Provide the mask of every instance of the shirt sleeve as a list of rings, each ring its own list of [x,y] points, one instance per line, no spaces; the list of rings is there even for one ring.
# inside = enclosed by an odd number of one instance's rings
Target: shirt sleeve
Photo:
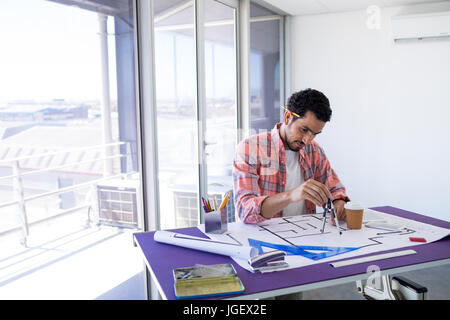
[[[314,162],[317,166],[316,167],[317,169],[314,175],[315,179],[320,182],[327,186],[333,196],[332,200],[341,199],[345,201],[350,201],[349,197],[347,196],[345,187],[340,180],[335,172],[332,168],[329,161],[324,152],[322,148],[316,144],[317,150],[314,154]]]
[[[262,203],[269,195],[260,195],[258,183],[259,176],[257,170],[257,159],[252,159],[249,150],[249,145],[247,141],[243,141],[238,145],[233,165],[233,176],[234,198],[235,209],[240,220],[246,223],[256,223],[268,220],[260,215]]]

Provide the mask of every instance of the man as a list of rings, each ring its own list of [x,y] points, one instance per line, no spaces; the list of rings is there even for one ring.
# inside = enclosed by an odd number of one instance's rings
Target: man
[[[338,220],[345,220],[344,208],[345,202],[349,201],[345,188],[332,168],[323,150],[314,139],[323,129],[331,117],[332,111],[327,97],[319,91],[312,89],[308,89],[292,94],[285,109],[283,122],[275,125],[271,132],[267,132],[252,136],[244,140],[238,145],[233,167],[234,195],[236,211],[240,219],[246,223],[257,223],[275,217],[314,213],[316,205],[322,207],[330,198],[333,202]]]

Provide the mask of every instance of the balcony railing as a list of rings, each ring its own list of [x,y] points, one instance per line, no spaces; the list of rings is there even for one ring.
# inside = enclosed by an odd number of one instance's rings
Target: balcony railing
[[[1,212],[5,213],[5,208],[10,207],[16,207],[15,211],[20,223],[5,230],[0,231],[0,236],[19,231],[21,231],[21,244],[26,245],[28,237],[30,233],[30,226],[42,223],[68,214],[93,205],[93,201],[86,194],[82,203],[77,203],[75,206],[54,212],[43,218],[36,219],[30,223],[28,215],[27,205],[32,201],[71,192],[82,189],[93,188],[101,182],[112,179],[123,179],[135,173],[136,172],[121,172],[120,163],[117,159],[126,158],[127,164],[131,164],[131,148],[129,142],[116,142],[113,143],[91,146],[83,148],[77,148],[67,149],[50,152],[45,152],[32,155],[0,160],[0,168],[11,168],[11,174],[0,176],[0,182],[6,180],[12,180],[12,200],[4,202],[0,202],[0,222],[3,216]],[[52,172],[56,172],[56,178],[69,175],[73,177],[82,176],[89,176],[88,181],[81,181],[75,184],[68,186],[60,187],[33,194],[26,194],[25,189],[24,180],[34,175],[43,174],[48,178]],[[63,163],[42,168],[27,168],[20,163],[29,163],[31,158],[45,158],[49,161],[45,163],[51,163],[49,159],[60,155],[64,155]],[[67,161],[72,153],[81,154],[84,156],[78,156],[78,161]],[[91,152],[95,156],[89,159],[82,158],[90,152],[95,150],[102,150],[99,152]],[[119,150],[122,145],[126,145],[126,152],[121,154]],[[93,163],[103,162],[103,166],[94,166]],[[89,164],[93,165],[81,169],[79,167]],[[40,182],[39,176],[36,183],[35,180],[33,187]],[[89,211],[88,209],[87,221],[90,221]],[[118,152],[113,152],[114,147],[118,149]],[[127,165],[127,169],[133,166]],[[39,163],[45,162],[40,159]],[[79,169],[72,169],[77,166]],[[3,184],[3,187],[10,186]]]

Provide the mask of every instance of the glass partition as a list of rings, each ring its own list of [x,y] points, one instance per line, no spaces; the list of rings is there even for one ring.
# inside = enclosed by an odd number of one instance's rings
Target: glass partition
[[[276,123],[280,122],[280,30],[281,16],[255,3],[251,3],[250,8],[250,110],[250,125],[253,132],[260,132],[260,130],[271,130]]]

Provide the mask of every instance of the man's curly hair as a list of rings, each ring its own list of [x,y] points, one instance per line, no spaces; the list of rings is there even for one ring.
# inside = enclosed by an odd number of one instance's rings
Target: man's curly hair
[[[288,100],[287,106],[289,110],[296,113],[302,118],[308,110],[314,113],[317,119],[321,121],[326,122],[330,121],[331,116],[332,112],[328,98],[321,92],[314,89],[309,88],[292,94]],[[294,120],[298,118],[295,116]]]

